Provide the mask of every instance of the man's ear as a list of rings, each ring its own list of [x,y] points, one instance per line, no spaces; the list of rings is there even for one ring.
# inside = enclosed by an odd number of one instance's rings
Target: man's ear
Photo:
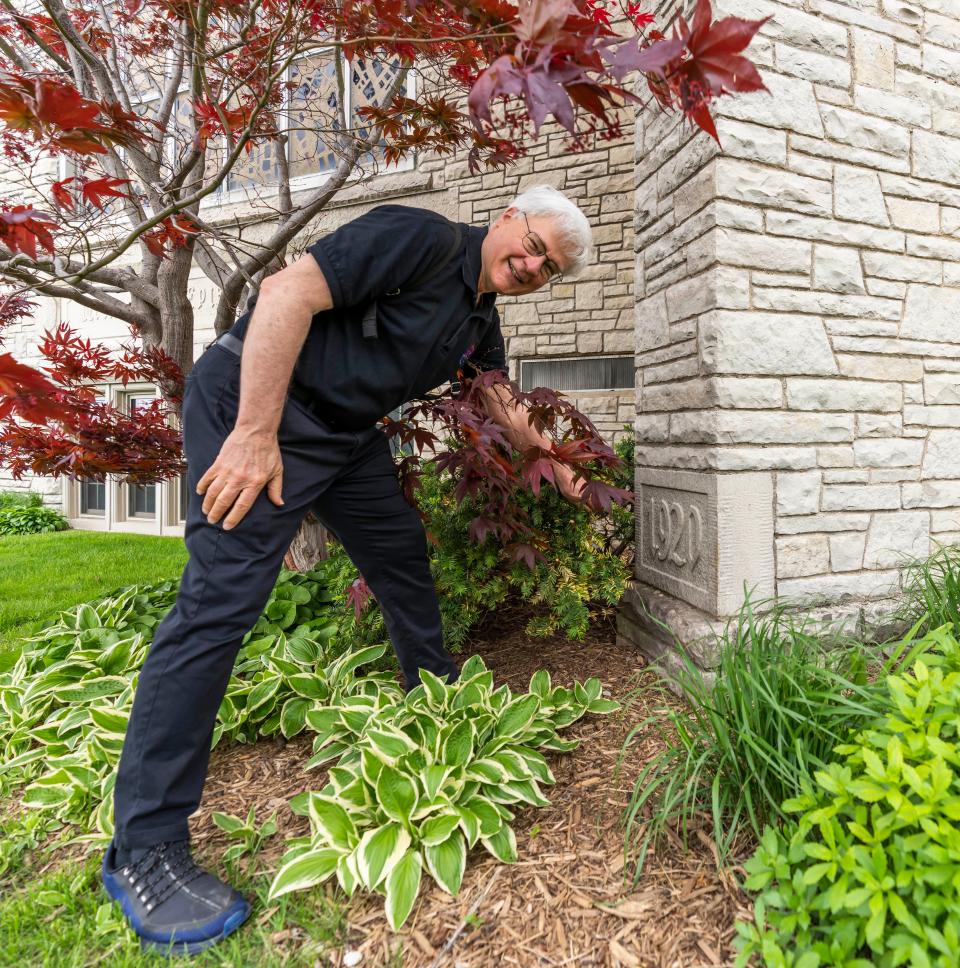
[[[511,206],[504,210],[491,226],[492,229],[505,224],[517,216],[519,210],[515,207]]]

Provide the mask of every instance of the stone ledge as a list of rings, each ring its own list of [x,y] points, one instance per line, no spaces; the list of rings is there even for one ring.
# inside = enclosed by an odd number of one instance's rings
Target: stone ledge
[[[705,612],[639,581],[633,581],[626,591],[617,616],[617,644],[637,647],[657,673],[664,677],[672,691],[679,692],[677,677],[685,666],[677,646],[682,644],[707,681],[711,682],[719,662],[718,640],[732,620],[712,617]],[[846,635],[871,644],[888,641],[904,633],[909,625],[896,617],[903,600],[889,598],[872,601],[847,603],[810,609],[791,609],[799,617],[804,617],[811,626],[818,626],[837,635]],[[773,604],[772,600],[757,605],[757,611],[760,615]]]

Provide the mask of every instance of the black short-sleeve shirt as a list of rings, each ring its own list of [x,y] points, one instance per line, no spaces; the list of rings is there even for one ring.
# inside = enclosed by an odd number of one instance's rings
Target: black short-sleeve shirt
[[[435,212],[406,206],[386,205],[373,209],[311,245],[308,250],[322,270],[332,294],[333,308],[315,315],[294,371],[294,381],[315,400],[320,415],[339,428],[357,430],[369,427],[398,406],[456,378],[459,368],[507,369],[495,292],[477,296],[481,247],[488,229],[462,225],[457,251],[444,267],[421,285],[412,285],[430,272],[452,248],[455,236],[453,224]],[[362,327],[363,313],[376,300],[377,338],[364,337]],[[253,305],[235,324],[234,333],[243,338]]]

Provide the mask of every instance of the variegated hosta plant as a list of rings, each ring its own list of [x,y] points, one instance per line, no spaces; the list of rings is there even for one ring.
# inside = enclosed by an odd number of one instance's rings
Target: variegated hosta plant
[[[22,802],[59,822],[79,825],[82,840],[102,840],[112,835],[112,787],[138,677],[154,628],[174,601],[176,582],[165,582],[157,585],[131,588],[92,605],[82,605],[62,615],[59,622],[33,638],[12,669],[0,677],[0,792],[27,783]],[[248,739],[280,732],[289,737],[304,729],[306,712],[319,702],[340,702],[354,694],[401,698],[402,692],[388,673],[367,670],[362,679],[355,676],[358,666],[379,661],[385,653],[385,645],[341,654],[322,571],[283,575],[264,614],[241,651],[218,718],[213,739]]]
[[[493,689],[493,676],[476,655],[465,662],[458,682],[449,686],[427,671],[421,671],[422,684],[398,702],[387,696],[354,696],[306,713],[306,724],[317,733],[309,767],[337,760],[329,770],[329,782],[320,791],[302,794],[291,803],[294,811],[310,816],[312,835],[293,842],[271,886],[271,897],[310,887],[334,876],[349,896],[359,887],[386,895],[386,916],[395,931],[406,921],[418,894],[424,866],[441,888],[454,896],[459,892],[469,850],[479,841],[490,854],[507,864],[516,860],[517,846],[511,823],[514,805],[548,806],[539,786],[556,782],[541,750],[566,751],[576,748],[578,741],[562,741],[557,732],[589,713],[610,713],[618,704],[601,698],[601,682],[594,678],[570,688],[552,687],[548,672],[541,670],[532,677],[529,693],[514,697],[506,685]]]

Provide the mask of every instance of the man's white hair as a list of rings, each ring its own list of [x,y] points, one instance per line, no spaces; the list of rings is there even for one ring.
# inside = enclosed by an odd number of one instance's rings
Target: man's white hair
[[[529,216],[550,217],[556,224],[558,242],[570,264],[563,274],[566,279],[576,277],[590,262],[593,250],[592,231],[589,221],[577,205],[556,189],[547,184],[532,187],[515,197],[508,207],[514,207]]]

